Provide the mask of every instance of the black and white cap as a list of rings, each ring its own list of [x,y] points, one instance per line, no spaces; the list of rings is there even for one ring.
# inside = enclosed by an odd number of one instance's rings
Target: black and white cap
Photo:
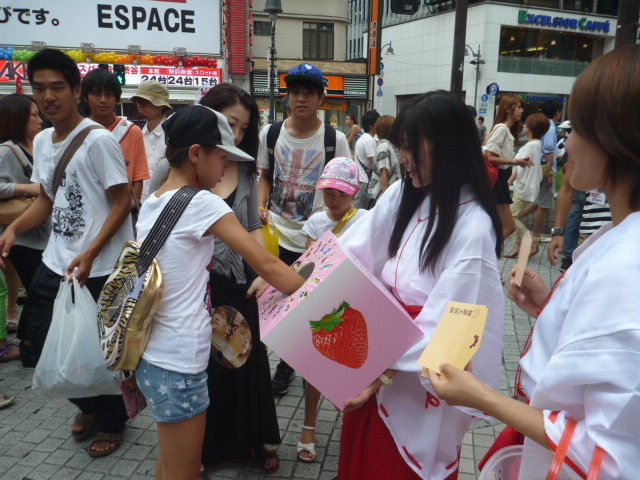
[[[171,116],[162,124],[165,132],[165,145],[178,147],[198,144],[204,146],[217,147],[228,152],[228,160],[241,161],[254,161],[254,158],[235,146],[235,139],[232,131],[225,116],[211,108],[201,105],[183,107]]]

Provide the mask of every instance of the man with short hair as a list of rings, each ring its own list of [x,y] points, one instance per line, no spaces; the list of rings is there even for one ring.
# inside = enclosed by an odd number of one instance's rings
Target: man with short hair
[[[115,112],[116,106],[120,101],[122,89],[115,74],[105,69],[99,68],[87,73],[81,83],[81,91],[83,100],[88,104],[90,111],[90,119],[102,125],[113,133],[122,148],[128,175],[132,185],[132,193],[135,197],[134,205],[140,202],[143,188],[143,181],[151,178],[149,172],[146,153],[142,131],[138,126],[123,117],[116,116]]]
[[[284,80],[287,87],[287,96],[292,113],[291,117],[285,119],[273,149],[273,166],[270,165],[268,146],[269,131],[278,124],[271,125],[261,130],[257,164],[261,171],[259,185],[259,203],[261,219],[266,224],[268,216],[279,233],[279,258],[290,266],[305,250],[306,234],[301,230],[309,217],[324,206],[322,194],[317,192],[316,187],[325,165],[327,156],[325,149],[325,128],[329,128],[318,117],[317,112],[325,97],[324,91],[325,85],[323,72],[318,68],[306,62],[291,69]],[[288,365],[281,361],[272,380],[272,390],[275,395],[285,395],[296,372]],[[345,134],[335,130],[335,151],[331,158],[340,156],[351,157]]]
[[[131,222],[127,221],[131,207],[127,174],[121,148],[111,133],[94,122],[81,116],[78,111],[77,102],[81,94],[80,73],[76,64],[69,56],[57,50],[46,49],[39,52],[29,61],[27,72],[37,104],[53,125],[36,136],[34,143],[34,161],[32,181],[40,184],[40,194],[29,208],[9,226],[0,238],[0,267],[14,243],[17,235],[41,223],[51,214],[53,229],[40,265],[34,275],[20,321],[26,322],[26,332],[21,338],[21,357],[25,366],[35,366],[41,354],[52,320],[53,306],[61,281],[73,276],[97,299],[125,242],[133,238]],[[78,442],[87,439],[97,430],[98,434],[88,450],[89,455],[95,457],[108,455],[120,447],[127,417],[122,395],[102,395],[97,397],[70,399],[81,409],[72,426],[72,435]],[[58,184],[54,184],[56,169],[67,148],[77,135],[86,136],[64,170]]]
[[[136,93],[131,100],[136,106],[140,115],[147,120],[142,130],[147,158],[148,168],[150,174],[152,177],[156,166],[161,158],[165,157],[165,135],[162,125],[164,121],[173,110],[169,102],[169,91],[165,85],[153,80],[146,80],[141,82]],[[143,181],[142,202],[152,193],[149,190],[150,179]]]
[[[487,130],[485,125],[484,124],[484,120],[485,120],[483,116],[480,116],[477,118],[478,126],[477,126],[479,137],[481,144],[484,144],[484,142],[486,138],[486,134]]]
[[[367,185],[370,180],[375,158],[376,141],[373,137],[375,134],[375,124],[380,116],[376,110],[366,111],[362,118],[361,127],[364,132],[356,142],[355,147],[355,155],[359,173],[359,179],[360,187],[356,196],[355,203],[355,207],[368,209],[373,202],[366,195]]]

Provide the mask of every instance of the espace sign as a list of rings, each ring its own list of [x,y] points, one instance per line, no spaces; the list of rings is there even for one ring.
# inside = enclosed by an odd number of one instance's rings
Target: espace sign
[[[45,41],[48,46],[79,49],[81,43],[93,43],[97,49],[126,49],[130,44],[140,45],[144,51],[172,51],[174,47],[185,47],[188,53],[220,54],[220,0],[5,0],[0,7],[0,27],[4,41],[16,45],[30,45],[32,41]]]

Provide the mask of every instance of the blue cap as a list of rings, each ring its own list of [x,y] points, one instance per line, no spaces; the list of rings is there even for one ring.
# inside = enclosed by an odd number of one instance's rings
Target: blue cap
[[[309,81],[319,86],[324,90],[325,88],[325,79],[321,70],[313,65],[308,63],[303,63],[291,69],[285,77],[284,80],[287,85],[291,82],[297,80],[304,80]]]

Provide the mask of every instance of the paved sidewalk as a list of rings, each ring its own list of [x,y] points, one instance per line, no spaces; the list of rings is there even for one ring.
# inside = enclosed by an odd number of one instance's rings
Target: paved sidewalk
[[[18,361],[0,363],[0,391],[14,394],[17,398],[15,404],[0,411],[0,480],[125,480],[152,480],[157,453],[155,424],[146,412],[141,413],[127,428],[123,446],[111,456],[99,459],[91,459],[86,452],[89,442],[77,443],[70,437],[69,428],[77,409],[65,400],[44,401],[30,391],[33,369],[23,369]],[[288,394],[277,400],[277,410],[283,441],[278,450],[282,465],[277,473],[266,476],[253,464],[224,463],[208,472],[209,479],[272,480],[295,479],[332,479],[336,474],[340,446],[341,416],[329,402],[323,400],[319,413],[316,440],[318,455],[316,463],[306,464],[296,461],[295,446],[299,438],[303,417],[302,380],[297,376]],[[511,394],[519,355],[534,322],[505,298],[505,331],[501,387],[503,392]],[[459,480],[477,479],[476,465],[503,427],[499,422],[476,422],[465,438],[461,455]],[[538,271],[549,285],[553,284],[559,275],[559,269],[550,265],[546,258],[546,244],[542,244],[540,251],[530,262],[530,267]],[[501,259],[500,266],[503,278],[507,275],[515,260]],[[510,251],[512,244],[508,242],[504,250]],[[273,370],[277,359],[271,358]]]

